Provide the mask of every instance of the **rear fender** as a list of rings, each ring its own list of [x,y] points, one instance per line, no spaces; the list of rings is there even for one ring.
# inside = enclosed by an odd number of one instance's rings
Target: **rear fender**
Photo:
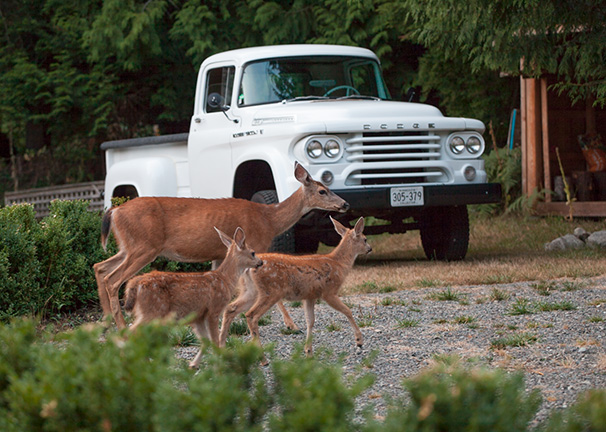
[[[105,200],[104,204],[105,208],[111,207],[111,199],[115,190],[120,186],[131,185],[136,189],[139,196],[177,196],[177,175],[175,163],[171,159],[163,157],[138,158],[140,159],[119,162],[112,165],[106,176],[105,185]]]

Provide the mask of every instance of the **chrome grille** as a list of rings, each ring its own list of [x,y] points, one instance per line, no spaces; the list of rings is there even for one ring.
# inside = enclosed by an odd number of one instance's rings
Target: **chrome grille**
[[[427,132],[380,132],[376,133],[366,133],[347,139],[345,149],[347,161],[364,165],[361,169],[353,171],[347,178],[346,185],[373,185],[423,183],[435,181],[446,173],[443,170],[430,162],[424,167],[423,161],[436,161],[440,159],[441,148],[439,135],[434,135]],[[380,162],[381,168],[375,167]]]

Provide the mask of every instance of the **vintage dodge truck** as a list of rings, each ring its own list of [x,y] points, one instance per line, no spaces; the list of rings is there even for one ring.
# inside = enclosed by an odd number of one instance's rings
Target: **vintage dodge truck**
[[[444,117],[437,108],[424,104],[393,101],[384,83],[378,57],[368,49],[346,46],[320,45],[282,45],[239,49],[216,54],[206,59],[200,66],[189,133],[104,142],[101,147],[106,153],[105,207],[111,206],[111,197],[162,196],[214,198],[233,197],[267,203],[282,201],[300,186],[293,174],[294,160],[303,164],[314,178],[321,181],[351,204],[350,212],[337,216],[344,224],[362,215],[375,217],[378,221],[365,229],[368,234],[399,233],[418,228],[426,256],[433,259],[458,260],[466,256],[469,239],[468,204],[493,203],[501,198],[500,184],[488,183],[482,157],[485,147],[483,122],[473,119]],[[314,252],[320,241],[333,246],[338,239],[328,218],[320,212],[313,212],[302,218],[295,227],[274,240],[273,249],[288,252]]]

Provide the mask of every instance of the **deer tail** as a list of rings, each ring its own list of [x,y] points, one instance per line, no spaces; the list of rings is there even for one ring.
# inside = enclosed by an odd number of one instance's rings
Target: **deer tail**
[[[139,284],[135,283],[130,283],[130,281],[127,285],[125,292],[125,302],[124,307],[127,312],[132,312],[136,303]]]
[[[111,227],[111,220],[112,216],[113,208],[110,208],[103,216],[102,220],[101,233],[101,243],[104,251],[107,251],[107,243]]]

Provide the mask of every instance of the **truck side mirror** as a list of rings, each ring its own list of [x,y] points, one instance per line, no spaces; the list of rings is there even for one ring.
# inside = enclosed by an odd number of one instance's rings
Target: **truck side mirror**
[[[412,102],[416,95],[416,91],[414,87],[410,87],[407,92],[405,99],[408,102]]]
[[[215,92],[209,94],[207,99],[207,103],[208,107],[212,109],[214,111],[223,111],[225,110],[224,105],[224,97],[220,94]]]

